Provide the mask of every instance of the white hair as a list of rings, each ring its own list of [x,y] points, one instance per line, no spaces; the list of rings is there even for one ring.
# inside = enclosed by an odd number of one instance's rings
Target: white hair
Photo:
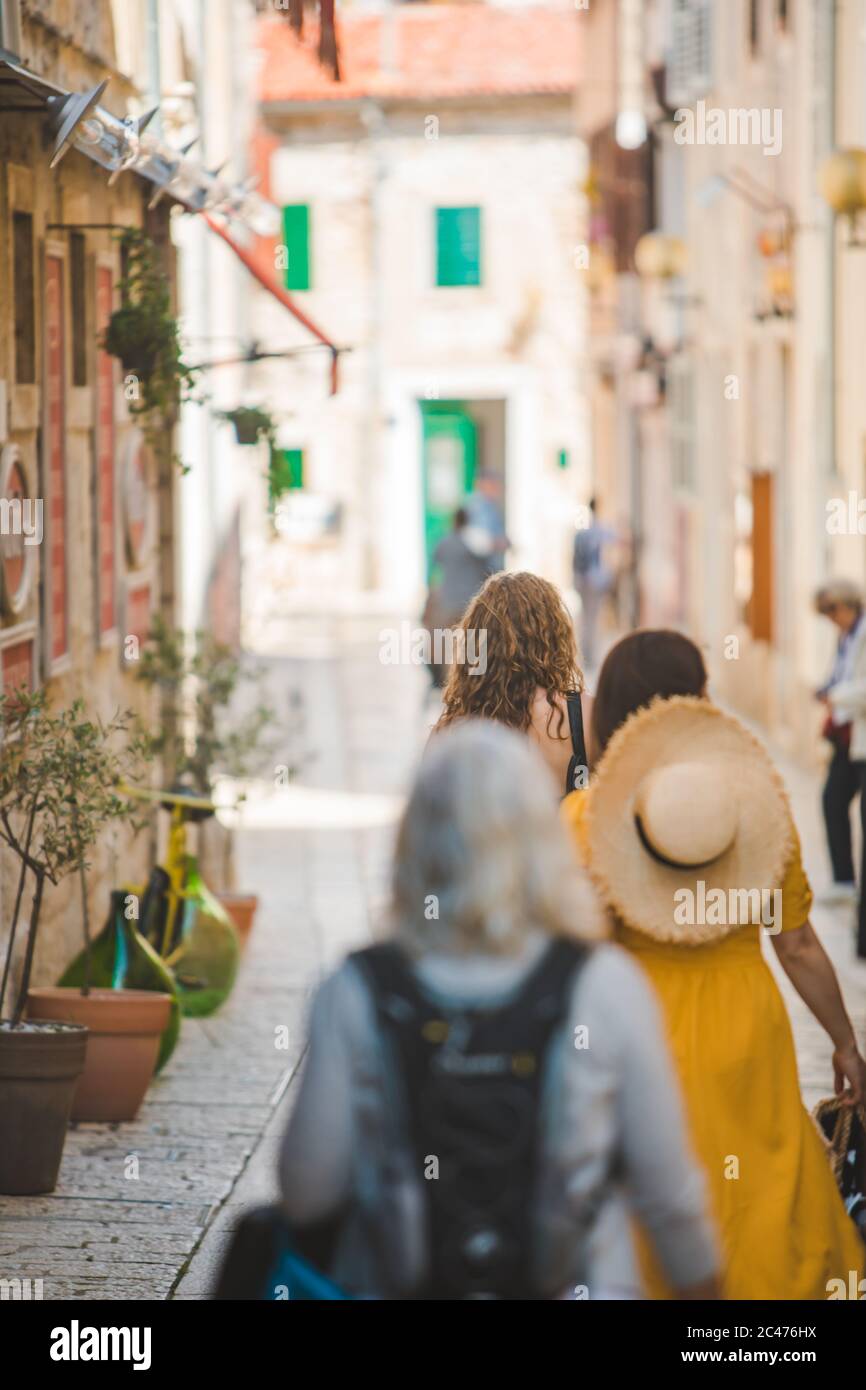
[[[392,909],[395,935],[414,954],[437,948],[505,954],[518,952],[525,936],[534,929],[590,940],[603,935],[602,920],[593,891],[578,866],[576,854],[558,814],[556,790],[550,772],[526,736],[495,722],[469,719],[432,736],[415,779],[399,831],[394,861]]]

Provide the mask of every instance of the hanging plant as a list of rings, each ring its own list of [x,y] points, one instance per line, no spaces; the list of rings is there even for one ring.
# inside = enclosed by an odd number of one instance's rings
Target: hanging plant
[[[104,350],[121,361],[125,375],[134,378],[136,390],[128,394],[130,413],[138,417],[151,444],[160,438],[183,400],[191,398],[196,381],[196,371],[184,361],[176,318],[172,312],[170,284],[151,239],[142,230],[133,228],[123,232],[120,238],[125,270],[120,282],[121,304],[109,320],[102,343]]]
[[[229,411],[220,412],[220,417],[234,425],[237,441],[240,445],[249,446],[258,444],[261,439],[266,439],[272,448],[275,442],[276,426],[272,416],[265,410],[256,406],[241,406]]]

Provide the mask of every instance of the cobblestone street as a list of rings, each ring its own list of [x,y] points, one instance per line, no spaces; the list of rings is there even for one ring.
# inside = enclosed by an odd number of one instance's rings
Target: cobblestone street
[[[379,619],[357,618],[296,620],[281,638],[283,656],[268,658],[274,691],[300,691],[305,724],[302,742],[308,758],[295,786],[249,797],[238,837],[238,885],[258,893],[262,903],[238,985],[223,1011],[208,1020],[186,1020],[178,1050],[150,1092],[136,1123],[119,1126],[79,1125],[69,1133],[58,1189],[48,1197],[0,1199],[0,1276],[42,1279],[44,1299],[194,1299],[207,1297],[230,1229],[242,1207],[273,1196],[274,1159],[302,1056],[305,1006],[311,986],[343,951],[368,940],[384,888],[389,844],[404,781],[431,717],[425,672],[413,667],[382,666],[378,660]],[[818,909],[813,919],[839,970],[862,1039],[866,1028],[866,969],[853,960],[849,911]],[[784,981],[795,1027],[804,1093],[808,1106],[831,1090],[830,1045]],[[817,783],[812,774],[781,763],[792,794],[810,876],[818,887],[826,875]],[[289,1029],[289,1050],[276,1047],[277,1029]]]
[[[153,1084],[136,1123],[121,1125],[78,1124],[69,1134],[57,1190],[44,1198],[0,1198],[0,1276],[42,1279],[44,1299],[159,1299],[205,1292],[215,1254],[239,1204],[270,1191],[273,1146],[283,1120],[280,1111],[301,1058],[307,991],[330,961],[369,936],[369,915],[381,890],[389,833],[399,805],[396,793],[419,742],[426,678],[419,670],[391,668],[385,704],[375,638],[379,624],[356,619],[346,626],[317,619],[292,631],[285,656],[268,662],[277,706],[298,690],[303,700],[306,765],[302,785],[247,802],[238,842],[238,882],[259,892],[261,906],[237,985],[225,1008],[208,1020],[184,1019],[181,1041],[165,1071]],[[276,1029],[288,1025],[290,1049],[276,1048]],[[204,1255],[193,1259],[204,1239]]]

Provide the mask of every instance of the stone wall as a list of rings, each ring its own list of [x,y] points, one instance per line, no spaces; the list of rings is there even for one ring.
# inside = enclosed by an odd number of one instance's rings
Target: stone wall
[[[36,548],[33,595],[23,618],[34,622],[39,681],[48,684],[52,701],[58,708],[82,697],[89,713],[109,719],[116,710],[132,709],[150,717],[148,694],[122,662],[126,630],[126,583],[131,564],[124,518],[124,464],[134,431],[117,366],[114,391],[116,623],[114,632],[99,634],[96,609],[96,420],[97,340],[95,290],[97,265],[111,266],[115,287],[120,271],[116,233],[81,224],[141,225],[145,219],[146,186],[128,173],[109,188],[107,172],[73,149],[51,170],[43,114],[13,114],[0,121],[0,382],[4,383],[7,408],[0,429],[18,449],[41,495],[45,484],[44,258],[47,247],[62,257],[65,270],[65,457],[68,654],[53,666],[44,640],[45,594],[50,562],[44,544]],[[111,71],[114,41],[109,3],[24,4],[24,54],[33,71],[77,92]],[[33,227],[36,381],[16,383],[12,216],[15,211],[31,214]],[[77,881],[71,879],[46,892],[34,983],[51,983],[81,944],[81,911]],[[102,924],[112,884],[143,881],[154,847],[147,831],[133,842],[127,832],[110,831],[95,850],[88,876],[90,909],[94,924]],[[161,569],[153,471],[145,478],[145,521],[149,523],[149,541],[135,569],[157,602]],[[84,237],[84,322],[73,314],[69,225],[74,223]],[[16,864],[8,852],[0,853],[0,949],[4,946],[16,879]],[[71,353],[78,334],[84,335],[86,384],[74,385]],[[121,111],[125,105],[123,79],[115,75],[112,87]],[[1,620],[0,639],[19,620],[6,614]],[[158,213],[162,231],[169,212]]]

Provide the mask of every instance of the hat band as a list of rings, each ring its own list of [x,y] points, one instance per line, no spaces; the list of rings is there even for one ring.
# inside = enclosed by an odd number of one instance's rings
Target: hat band
[[[680,871],[688,871],[703,868],[715,862],[720,857],[716,855],[702,861],[691,863],[681,862],[667,857],[655,848],[650,841],[644,828],[639,814],[635,811],[634,818],[635,826],[644,849],[661,865]]]

